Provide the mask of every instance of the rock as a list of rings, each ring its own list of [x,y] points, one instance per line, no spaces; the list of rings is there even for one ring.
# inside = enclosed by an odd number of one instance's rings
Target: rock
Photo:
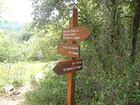
[[[4,89],[5,93],[9,93],[13,91],[14,91],[14,86],[10,84],[8,84],[4,86]]]
[[[45,77],[44,73],[40,72],[36,74],[35,77],[36,82],[38,82],[39,84],[40,81],[45,79]]]

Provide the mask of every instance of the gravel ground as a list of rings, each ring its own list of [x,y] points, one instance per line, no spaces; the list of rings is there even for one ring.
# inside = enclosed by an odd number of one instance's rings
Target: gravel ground
[[[19,87],[10,93],[6,94],[4,94],[0,95],[0,105],[26,105],[25,103],[26,99],[25,101],[25,96],[26,92],[30,91],[31,90],[31,86],[29,85],[25,85],[20,87]]]

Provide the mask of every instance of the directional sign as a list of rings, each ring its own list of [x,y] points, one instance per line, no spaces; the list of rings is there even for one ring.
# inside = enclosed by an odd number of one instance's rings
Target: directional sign
[[[59,46],[58,44],[58,49],[57,49],[60,54],[70,57],[74,57],[79,58],[80,56],[80,45],[78,44],[60,44]]]
[[[79,27],[74,27],[65,29],[63,33],[63,39],[73,41],[81,41],[87,39],[90,34],[91,34],[89,30],[84,26],[77,26]]]
[[[68,61],[60,62],[54,67],[53,71],[57,74],[59,75],[67,73],[67,72],[81,70],[82,68],[82,62],[83,64],[82,60],[71,60],[73,61]]]

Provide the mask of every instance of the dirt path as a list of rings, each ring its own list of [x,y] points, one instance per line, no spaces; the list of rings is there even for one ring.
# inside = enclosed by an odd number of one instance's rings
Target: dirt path
[[[20,87],[19,87],[13,91],[11,93],[7,94],[0,95],[0,105],[26,105],[25,102],[25,94],[29,91],[31,90],[31,86],[28,84]]]

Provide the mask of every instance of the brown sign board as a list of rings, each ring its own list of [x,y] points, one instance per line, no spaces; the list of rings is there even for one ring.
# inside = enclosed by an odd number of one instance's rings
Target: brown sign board
[[[58,45],[58,48],[57,49],[60,54],[63,55],[70,57],[74,57],[79,58],[80,56],[80,45],[78,44],[63,44],[65,43]]]
[[[83,64],[82,60],[72,60],[70,61],[66,61],[60,62],[55,66],[53,70],[56,74],[61,75],[67,73],[71,71],[75,71],[83,69],[82,68],[82,64]]]
[[[91,33],[90,32],[85,26],[77,26],[79,27],[74,27],[68,28],[63,31],[63,39],[66,40],[75,41],[79,41],[86,40]]]

